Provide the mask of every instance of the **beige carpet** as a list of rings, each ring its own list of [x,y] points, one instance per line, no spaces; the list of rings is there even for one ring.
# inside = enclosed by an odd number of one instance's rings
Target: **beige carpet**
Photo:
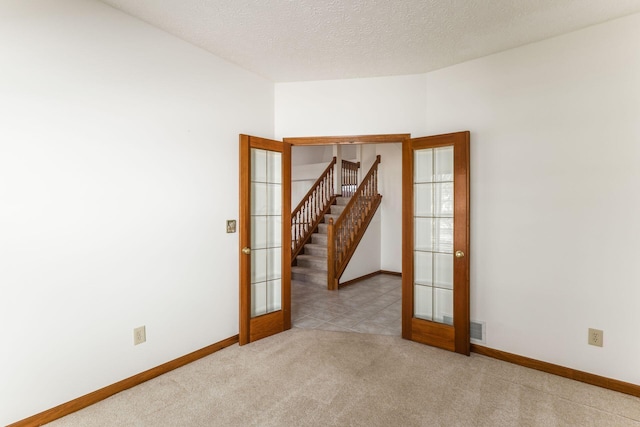
[[[48,426],[343,426],[640,426],[640,399],[476,355],[465,357],[389,336],[295,329],[243,347],[233,346],[52,423]]]

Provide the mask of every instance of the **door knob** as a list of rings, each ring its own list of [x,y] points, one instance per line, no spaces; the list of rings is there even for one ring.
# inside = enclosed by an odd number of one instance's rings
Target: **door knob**
[[[457,258],[463,258],[465,255],[463,251],[459,250],[455,252],[456,259]]]
[[[242,253],[247,255],[251,254],[251,248],[247,247],[243,247],[245,248],[242,248]]]

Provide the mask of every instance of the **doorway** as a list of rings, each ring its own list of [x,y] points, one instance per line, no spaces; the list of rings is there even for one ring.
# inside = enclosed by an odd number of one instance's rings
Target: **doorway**
[[[469,132],[462,132],[457,134],[451,134],[442,140],[442,136],[429,138],[441,138],[435,143],[438,147],[450,145],[458,147],[466,147],[466,151],[462,149],[455,149],[455,154],[451,157],[457,160],[456,171],[451,178],[452,182],[443,183],[439,182],[432,182],[427,185],[416,186],[413,175],[415,158],[423,158],[422,154],[415,155],[415,151],[425,149],[424,144],[432,144],[435,140],[418,139],[410,140],[408,134],[392,135],[304,138],[287,138],[282,142],[274,142],[289,147],[282,150],[283,154],[287,149],[289,158],[285,161],[290,162],[290,145],[315,145],[369,143],[402,142],[403,146],[402,177],[402,224],[403,230],[401,234],[402,242],[402,263],[403,283],[401,292],[402,298],[402,337],[464,353],[464,347],[444,346],[439,340],[443,332],[456,343],[466,342],[468,347],[468,258],[459,257],[452,261],[451,271],[455,271],[455,285],[451,283],[442,284],[441,282],[419,283],[420,286],[432,285],[431,294],[442,294],[441,286],[450,286],[452,298],[451,311],[447,315],[436,318],[426,319],[420,310],[427,304],[438,304],[438,313],[443,312],[441,302],[442,298],[425,299],[424,289],[406,285],[413,282],[414,277],[422,278],[428,266],[423,262],[415,263],[415,258],[422,262],[423,257],[417,257],[416,252],[420,249],[412,246],[417,240],[413,238],[416,232],[420,233],[424,232],[422,213],[414,215],[414,200],[419,192],[430,186],[439,188],[447,185],[460,187],[452,181],[459,183],[466,182],[465,188],[468,189],[468,148]],[[291,281],[283,280],[290,263],[285,263],[283,255],[282,264],[282,284],[281,293],[283,300],[282,309],[274,311],[282,313],[277,315],[272,313],[260,314],[251,311],[248,307],[252,300],[251,291],[248,287],[252,282],[245,279],[244,290],[241,282],[241,315],[246,319],[240,323],[245,326],[247,336],[252,336],[251,324],[275,326],[270,333],[261,332],[254,335],[256,339],[287,329],[291,326]],[[459,233],[466,228],[466,236],[465,245],[461,252],[468,253],[468,213],[464,215],[458,215],[461,210],[459,202],[463,200],[455,190],[456,197],[448,201],[458,203],[453,207],[455,228]],[[430,217],[432,230],[439,233],[433,233],[427,238],[432,239],[434,235],[445,235],[446,227],[434,229],[434,224],[449,223],[448,218]],[[253,258],[245,257],[245,263],[241,262],[241,274],[251,278],[251,262],[247,262]],[[430,256],[441,260],[447,257],[440,257],[442,250],[453,250],[453,246],[448,249],[440,248]],[[241,198],[245,198],[250,205],[252,198],[251,194],[241,189]],[[241,248],[250,247],[251,242],[247,238],[241,240]],[[241,169],[246,173],[252,168],[242,165],[242,154],[241,157]],[[390,294],[387,301],[383,300],[377,303],[381,306],[392,300]],[[244,214],[250,217],[249,213],[251,206],[245,206]],[[359,304],[355,301],[344,302],[344,306]],[[431,189],[430,197],[440,193]],[[245,237],[251,235],[250,228],[245,231]],[[431,277],[441,278],[432,271]],[[275,322],[270,319],[280,318],[284,320]],[[250,224],[249,220],[241,221],[241,224]],[[414,274],[414,268],[419,268],[419,274]],[[265,316],[269,316],[270,321],[260,319]],[[458,135],[459,142],[455,137],[451,140],[451,135]],[[468,203],[464,204],[463,208],[468,211]],[[288,241],[283,232],[282,241]],[[458,167],[461,160],[466,166]],[[374,311],[375,306],[371,305],[368,309]],[[438,262],[435,267],[442,266],[442,262]],[[460,264],[466,264],[465,269],[461,268]],[[466,221],[466,227],[459,225]],[[283,219],[283,224],[290,223]],[[466,313],[466,329],[465,326],[465,311]],[[406,239],[410,233],[411,239]],[[463,157],[460,153],[467,153]],[[283,231],[289,227],[282,227]],[[462,297],[466,294],[466,301]],[[290,300],[284,302],[285,297]],[[390,291],[393,285],[389,284]],[[326,316],[332,316],[328,312]],[[409,192],[404,190],[410,188]],[[250,338],[247,342],[254,340]],[[461,241],[458,237],[457,242]]]

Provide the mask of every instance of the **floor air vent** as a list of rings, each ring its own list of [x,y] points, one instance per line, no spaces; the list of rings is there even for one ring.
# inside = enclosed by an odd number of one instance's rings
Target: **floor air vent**
[[[481,322],[471,321],[470,324],[470,337],[472,342],[481,343],[485,343],[486,339],[485,334],[485,326],[486,326],[485,322]]]
[[[485,338],[485,328],[486,324],[484,322],[470,321],[470,336],[471,342],[478,343],[485,343],[486,339]],[[443,321],[441,322],[449,325],[453,325],[453,318],[450,316],[443,316]]]

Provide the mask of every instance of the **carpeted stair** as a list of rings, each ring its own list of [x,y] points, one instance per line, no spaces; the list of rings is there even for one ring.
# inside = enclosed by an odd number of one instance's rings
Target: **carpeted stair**
[[[310,243],[305,244],[303,251],[296,257],[297,265],[292,267],[291,271],[293,280],[303,281],[307,283],[326,287],[327,283],[327,230],[329,219],[332,217],[335,223],[348,203],[351,198],[343,197],[337,197],[336,204],[332,205],[329,213],[324,216],[323,222],[319,224],[317,231],[312,234]]]

